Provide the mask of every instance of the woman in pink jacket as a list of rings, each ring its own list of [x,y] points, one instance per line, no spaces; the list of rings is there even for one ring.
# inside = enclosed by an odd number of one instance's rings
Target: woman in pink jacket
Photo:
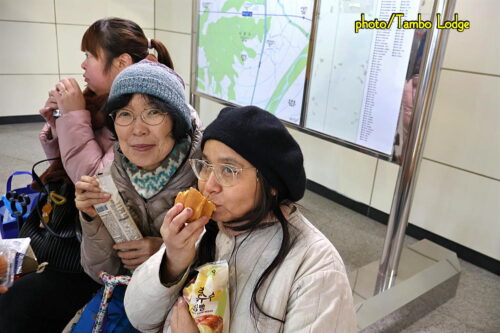
[[[112,83],[117,74],[130,65],[150,56],[148,49],[154,49],[158,52],[158,61],[173,69],[173,65],[169,53],[162,43],[154,39],[148,40],[139,26],[132,21],[116,18],[96,20],[87,30],[82,38],[81,49],[85,54],[85,58],[81,65],[87,88],[82,92],[76,80],[72,78],[63,78],[56,84],[54,89],[49,91],[49,96],[44,107],[40,111],[46,122],[40,134],[40,140],[48,158],[60,156],[65,170],[74,183],[78,181],[82,175],[94,175],[113,160],[113,152],[110,132],[104,126],[105,120],[103,115],[99,112],[107,99]],[[63,116],[55,119],[53,112],[58,109]]]
[[[108,18],[96,21],[87,30],[82,38],[81,49],[85,54],[85,58],[81,65],[87,87],[82,91],[75,79],[69,78],[62,78],[49,93],[49,97],[40,112],[46,122],[40,134],[40,140],[47,158],[61,157],[50,165],[41,177],[43,183],[64,182],[72,186],[83,175],[94,175],[113,160],[113,147],[112,134],[105,126],[105,117],[101,111],[107,99],[114,78],[126,67],[146,58],[150,58],[149,49],[156,49],[158,56],[158,61],[173,69],[172,62],[167,50],[160,41],[147,39],[142,29],[134,22],[118,18]],[[75,313],[79,309],[90,300],[93,294],[100,286],[85,273],[80,263],[80,244],[76,238],[65,239],[63,244],[43,240],[53,236],[45,235],[46,229],[38,229],[38,221],[36,226],[25,232],[25,238],[35,229],[37,237],[32,237],[32,246],[39,262],[49,262],[43,272],[27,274],[15,282],[8,292],[0,296],[0,332],[60,332]],[[54,110],[59,110],[61,114],[57,119],[54,115]],[[69,224],[76,216],[67,216]],[[57,244],[52,250],[51,244]]]

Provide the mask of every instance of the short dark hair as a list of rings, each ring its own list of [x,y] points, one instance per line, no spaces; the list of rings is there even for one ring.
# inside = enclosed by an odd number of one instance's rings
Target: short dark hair
[[[167,112],[171,119],[173,124],[172,135],[176,142],[192,135],[192,130],[187,127],[179,112],[171,112],[171,110],[167,103],[156,97],[144,94],[141,94],[146,100],[150,104],[162,111]],[[113,118],[112,116],[114,112],[123,108],[129,104],[134,94],[124,94],[108,102],[104,109],[104,113],[106,116],[106,126],[113,133],[115,140],[117,137]]]

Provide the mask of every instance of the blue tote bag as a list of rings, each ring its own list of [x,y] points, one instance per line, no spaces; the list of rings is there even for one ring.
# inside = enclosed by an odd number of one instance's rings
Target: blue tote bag
[[[29,215],[33,207],[35,207],[40,193],[31,189],[30,185],[33,179],[32,177],[32,173],[25,171],[16,171],[10,175],[7,181],[5,194],[2,197],[0,203],[0,234],[3,239],[17,238],[23,222]],[[22,175],[30,175],[28,186],[12,189],[12,181],[15,176],[19,176]]]

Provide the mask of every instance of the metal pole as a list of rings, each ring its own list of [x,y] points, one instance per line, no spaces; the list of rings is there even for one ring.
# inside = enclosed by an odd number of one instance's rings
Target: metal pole
[[[410,130],[403,154],[402,163],[399,172],[389,218],[388,227],[378,273],[374,294],[380,293],[394,285],[396,277],[413,196],[422,155],[429,120],[439,77],[440,69],[447,41],[448,31],[437,29],[437,13],[441,14],[442,19],[451,20],[455,6],[455,0],[436,0],[431,17],[433,28],[428,30],[425,53],[420,73],[420,80],[417,90]]]

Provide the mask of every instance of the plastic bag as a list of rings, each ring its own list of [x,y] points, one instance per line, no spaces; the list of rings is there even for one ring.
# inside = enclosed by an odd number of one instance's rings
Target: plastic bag
[[[183,290],[183,295],[189,305],[190,312],[196,323],[200,333],[225,333],[229,332],[229,310],[228,277],[229,277],[227,261],[217,261],[219,262],[208,263],[197,268],[198,274],[195,280]]]
[[[11,249],[4,248],[0,250],[0,285],[7,288],[11,287],[14,281],[15,274],[16,268],[16,251]]]

